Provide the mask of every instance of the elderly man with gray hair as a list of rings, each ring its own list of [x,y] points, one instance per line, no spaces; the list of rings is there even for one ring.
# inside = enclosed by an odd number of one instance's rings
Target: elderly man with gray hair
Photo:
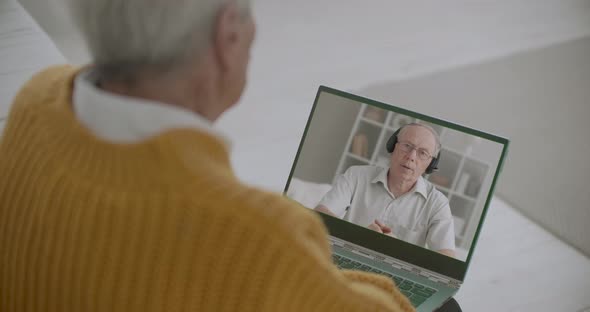
[[[226,142],[212,127],[212,123],[239,100],[244,88],[255,26],[247,1],[215,0],[71,0],[71,11],[94,59],[92,65],[81,69],[68,66],[52,67],[34,76],[15,97],[0,147],[0,311],[127,311],[413,311],[413,307],[388,278],[368,273],[339,270],[332,264],[326,230],[317,215],[278,194],[269,193],[240,183],[231,170]]]
[[[332,188],[322,199],[315,210],[334,216],[411,243],[434,250],[451,257],[455,256],[455,243],[454,224],[448,199],[421,175],[432,172],[437,166],[441,145],[437,132],[428,126],[418,123],[411,123],[400,128],[390,137],[386,145],[387,151],[391,154],[389,168],[383,168],[375,166],[352,166],[336,180]]]

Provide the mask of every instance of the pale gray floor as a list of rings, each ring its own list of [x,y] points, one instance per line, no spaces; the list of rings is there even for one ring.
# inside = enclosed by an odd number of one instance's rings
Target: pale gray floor
[[[358,1],[280,1],[258,0],[255,11],[259,19],[259,36],[255,47],[249,88],[239,106],[222,119],[218,126],[234,140],[233,162],[240,177],[247,181],[272,190],[281,190],[286,180],[318,83],[349,90],[356,90],[381,80],[401,79],[497,57],[519,51],[552,44],[587,35],[587,1],[455,1],[455,6],[439,2],[415,4],[405,10],[401,1],[366,1],[361,8]],[[590,260],[523,217],[499,199],[494,199],[467,279],[457,297],[465,311],[581,311],[590,306]],[[0,98],[0,117],[4,117],[8,109],[8,103],[22,82],[35,71],[49,64],[62,63],[64,59],[48,38],[34,26],[14,0],[0,0]],[[55,40],[66,56],[77,63],[88,59],[75,36]]]
[[[590,260],[557,239],[518,213],[504,202],[498,199],[494,199],[488,213],[477,248],[464,284],[456,298],[466,311],[580,311],[584,308],[590,308]]]

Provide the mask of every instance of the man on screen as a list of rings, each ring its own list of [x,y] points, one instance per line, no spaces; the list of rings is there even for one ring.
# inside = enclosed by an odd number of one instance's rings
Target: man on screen
[[[413,123],[402,127],[392,135],[387,144],[388,151],[391,155],[389,169],[375,166],[353,166],[337,179],[331,190],[323,197],[315,210],[367,227],[373,230],[423,247],[427,247],[440,253],[453,257],[455,253],[455,237],[453,220],[448,199],[421,175],[431,172],[436,166],[441,145],[438,135],[431,127],[417,123]]]

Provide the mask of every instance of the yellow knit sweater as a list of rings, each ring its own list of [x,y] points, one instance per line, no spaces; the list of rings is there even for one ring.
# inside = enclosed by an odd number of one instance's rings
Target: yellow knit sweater
[[[49,69],[37,75],[23,87],[14,102],[0,145],[0,312],[49,311],[71,312],[96,311],[412,311],[412,307],[388,279],[375,275],[349,271],[340,271],[332,265],[326,231],[316,215],[283,197],[243,185],[234,176],[223,144],[208,134],[186,129],[169,131],[137,144],[113,144],[95,137],[76,120],[71,103],[73,80],[78,70],[64,66]]]

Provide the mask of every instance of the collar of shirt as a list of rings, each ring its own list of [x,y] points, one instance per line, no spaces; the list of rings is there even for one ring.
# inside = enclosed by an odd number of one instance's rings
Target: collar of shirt
[[[80,73],[75,81],[73,93],[73,106],[78,119],[97,136],[110,142],[132,143],[141,141],[164,131],[177,128],[190,128],[203,131],[220,139],[229,150],[231,143],[226,136],[214,128],[211,122],[205,118],[193,112],[177,107],[154,101],[120,95],[105,91],[96,86],[97,79],[93,71],[89,69]]]
[[[371,183],[377,183],[381,182],[387,191],[390,192],[387,188],[388,182],[387,178],[387,174],[389,170],[389,168],[381,168],[381,170],[379,170],[371,181]],[[422,195],[426,200],[427,196],[427,187],[423,177],[421,176],[420,176],[415,184],[414,188],[409,192],[417,192]]]

